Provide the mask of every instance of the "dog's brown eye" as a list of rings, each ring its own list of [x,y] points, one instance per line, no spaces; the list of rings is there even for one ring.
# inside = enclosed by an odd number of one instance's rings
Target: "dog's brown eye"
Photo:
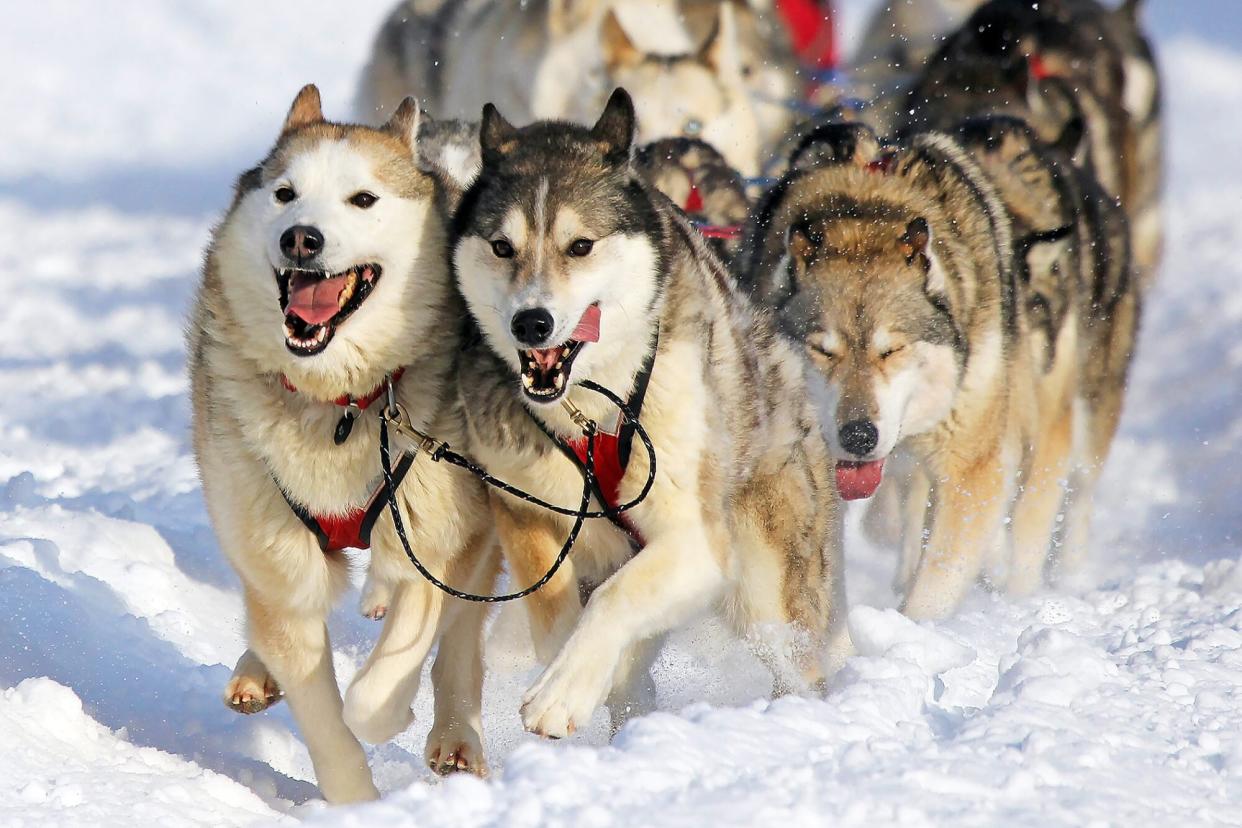
[[[578,239],[571,243],[568,249],[569,255],[576,257],[584,257],[590,254],[593,248],[593,241],[586,239]]]
[[[279,203],[288,203],[294,200],[297,194],[293,189],[287,186],[277,187],[274,193],[274,196]]]
[[[509,258],[513,257],[515,251],[511,244],[507,241],[503,239],[498,239],[491,242],[491,247],[494,255],[500,258]]]
[[[878,355],[881,361],[886,360],[903,350],[903,346],[900,346],[891,348],[882,352]]]
[[[349,203],[361,209],[367,209],[374,205],[379,198],[370,192],[362,191],[350,196]]]

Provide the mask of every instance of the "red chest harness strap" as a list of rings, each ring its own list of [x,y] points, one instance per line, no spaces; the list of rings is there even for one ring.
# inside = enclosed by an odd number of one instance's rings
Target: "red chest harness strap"
[[[615,511],[620,503],[620,489],[630,457],[635,427],[624,419],[617,434],[598,433],[595,438],[594,457],[594,487],[596,497],[609,513],[607,519],[627,534],[636,550],[643,548],[647,543],[627,513],[619,513]],[[650,353],[636,378],[627,405],[637,419],[640,415],[653,368],[658,347],[659,333],[657,329]],[[528,408],[528,413],[536,424],[580,470],[585,467],[587,444],[585,436],[570,441],[554,435]]]
[[[838,63],[838,55],[834,24],[833,5],[825,0],[777,0],[776,8],[789,34],[795,52],[804,65],[820,70],[835,69]]]
[[[400,380],[404,373],[405,368],[400,368],[391,375],[390,379],[362,397],[353,397],[349,395],[342,395],[331,401],[339,407],[346,408],[354,407],[360,410],[365,410],[384,395],[387,389],[387,381],[395,385]],[[283,387],[291,393],[298,393],[298,388],[282,373],[280,380]]]
[[[381,478],[365,505],[353,509],[342,515],[314,515],[305,506],[293,499],[279,482],[272,477],[296,517],[315,535],[323,552],[336,552],[347,548],[368,549],[373,528],[387,506],[385,482]],[[357,411],[363,411],[384,396],[389,383],[396,384],[405,370],[400,368],[384,383],[366,395],[356,398],[344,395],[333,400],[333,404],[349,410],[338,424],[334,440],[339,445],[348,437]],[[393,469],[394,484],[398,487],[412,466],[414,455],[405,451]],[[297,393],[297,388],[282,374],[281,385],[292,393]]]
[[[741,238],[743,230],[743,225],[714,225],[694,219],[694,215],[702,212],[704,208],[704,202],[697,184],[692,181],[683,210],[690,218],[693,225],[704,238],[730,240]]]

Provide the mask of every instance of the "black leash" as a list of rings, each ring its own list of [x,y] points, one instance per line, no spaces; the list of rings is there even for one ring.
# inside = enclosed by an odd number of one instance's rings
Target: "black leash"
[[[486,603],[497,603],[518,600],[537,591],[550,581],[567,558],[586,519],[589,504],[593,489],[595,432],[593,423],[587,428],[587,464],[584,474],[584,484],[580,509],[576,514],[574,523],[561,549],[549,570],[533,584],[519,591],[500,595],[479,595],[458,590],[437,578],[416,556],[409,542],[396,498],[397,488],[392,476],[388,434],[388,420],[381,416],[380,429],[380,450],[381,464],[387,492],[389,508],[396,531],[406,555],[419,573],[434,586],[449,595],[467,601]]]
[[[596,489],[594,456],[597,425],[565,401],[575,423],[582,427],[587,441],[585,462],[581,465],[584,485],[580,508],[573,510],[550,504],[495,477],[467,458],[452,450],[447,443],[438,442],[401,421],[405,416],[390,389],[389,404],[380,416],[380,458],[390,514],[405,553],[418,572],[437,588],[451,596],[472,602],[497,603],[520,599],[540,589],[550,581],[568,556],[587,518],[611,518],[636,506],[646,498],[654,483],[656,471],[656,457],[653,443],[634,413],[627,404],[607,388],[585,379],[580,385],[603,396],[617,406],[626,424],[630,425],[643,443],[649,459],[648,477],[639,493],[632,500],[617,507],[594,511],[589,510],[590,500]],[[490,486],[550,511],[575,518],[569,534],[551,567],[539,580],[522,590],[506,594],[486,596],[461,591],[441,581],[417,558],[409,542],[396,498],[398,482],[393,478],[388,429],[389,423],[418,441],[420,447],[428,453],[433,461],[444,461],[468,471]]]
[[[448,443],[442,443],[389,417],[393,406],[381,414],[381,420],[390,423],[417,441],[422,449],[428,453],[433,461],[443,461],[466,470],[486,484],[526,502],[557,514],[570,517],[605,518],[628,511],[642,502],[650,492],[656,476],[656,455],[652,441],[630,406],[608,389],[590,380],[583,380],[579,385],[603,396],[619,408],[624,422],[640,439],[648,456],[649,466],[647,480],[634,498],[615,507],[595,510],[572,509],[547,502],[494,476],[468,458],[452,450]],[[571,417],[585,431],[590,426],[593,435],[596,425],[576,409],[572,409]]]

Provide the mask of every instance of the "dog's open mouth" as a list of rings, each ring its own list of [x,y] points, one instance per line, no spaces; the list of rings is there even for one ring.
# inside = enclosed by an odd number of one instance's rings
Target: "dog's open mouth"
[[[874,494],[882,480],[884,459],[863,462],[841,461],[836,462],[836,478],[838,490],[844,500],[855,500],[869,498]]]
[[[530,399],[543,403],[555,401],[563,395],[568,387],[573,363],[586,343],[599,341],[600,309],[598,304],[591,304],[584,312],[569,339],[553,348],[519,350],[522,389]]]
[[[377,264],[363,264],[335,274],[323,271],[298,269],[276,270],[276,276],[280,289],[281,310],[285,313],[284,328],[287,349],[297,356],[311,356],[322,352],[330,342],[338,326],[362,305],[380,278],[382,270]]]

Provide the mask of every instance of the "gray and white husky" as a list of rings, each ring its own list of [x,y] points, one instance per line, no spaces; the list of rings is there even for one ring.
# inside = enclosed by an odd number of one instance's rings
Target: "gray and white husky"
[[[482,337],[463,363],[461,387],[471,453],[493,471],[544,499],[575,504],[583,486],[577,459],[582,432],[561,403],[567,400],[606,431],[598,441],[599,499],[613,507],[635,497],[648,477],[648,458],[626,429],[617,430],[617,409],[580,384],[598,382],[636,407],[659,457],[653,487],[645,501],[611,521],[592,520],[567,566],[528,602],[538,654],[550,665],[525,696],[521,715],[529,731],[560,737],[585,724],[609,695],[614,721],[650,701],[649,661],[662,634],[713,606],[769,660],[781,690],[821,684],[847,654],[841,532],[831,461],[803,380],[803,359],[736,287],[724,268],[669,200],[645,184],[632,165],[635,112],[628,94],[618,89],[593,128],[546,121],[515,129],[490,105],[481,124],[482,171],[454,218],[450,240],[455,274]],[[559,548],[569,522],[505,494],[492,497],[493,514],[511,572],[521,587],[544,574]]]

